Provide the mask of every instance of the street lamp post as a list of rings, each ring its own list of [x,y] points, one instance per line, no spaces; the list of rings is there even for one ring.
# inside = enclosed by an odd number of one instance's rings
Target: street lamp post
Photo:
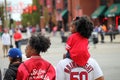
[[[7,1],[5,0],[4,3],[5,7],[4,5],[4,15],[5,13],[4,18],[4,27],[7,27],[8,26],[7,19],[7,9],[6,11],[7,5]]]
[[[12,41],[12,33],[13,35],[12,28],[11,27],[13,23],[13,19],[11,19],[11,15],[9,13],[9,17],[10,29],[10,39],[11,45],[10,43],[10,48],[13,48]]]

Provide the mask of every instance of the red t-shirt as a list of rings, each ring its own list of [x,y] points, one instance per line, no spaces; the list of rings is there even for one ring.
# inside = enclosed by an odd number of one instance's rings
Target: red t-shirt
[[[14,37],[15,41],[21,40],[22,38],[22,34],[20,32],[16,32],[15,34],[14,32]]]
[[[43,80],[42,78],[44,77],[44,80],[56,80],[55,79],[56,76],[54,67],[48,62],[43,59],[39,56],[32,56],[32,57],[20,65],[18,69],[17,76],[17,80]],[[30,75],[31,73],[31,77]]]
[[[78,64],[80,66],[84,66],[87,62],[90,56],[89,52],[88,51],[88,39],[84,37],[83,37],[78,33],[75,33],[71,34],[66,43],[66,50],[69,51],[70,56],[72,60]]]

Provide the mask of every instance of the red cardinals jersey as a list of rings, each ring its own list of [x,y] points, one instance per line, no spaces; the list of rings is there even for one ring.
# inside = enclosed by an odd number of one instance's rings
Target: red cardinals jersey
[[[39,56],[32,56],[31,58],[27,60],[19,66],[17,74],[17,80],[44,80],[42,79],[47,80],[55,80],[55,70],[53,66],[48,62],[43,59]]]
[[[73,62],[76,62],[78,65],[83,66],[86,64],[90,56],[88,49],[88,39],[80,35],[80,33],[76,33],[78,32],[74,33],[68,38],[66,45],[66,48],[69,52],[71,59],[75,61]]]
[[[67,59],[62,60],[57,64],[56,69],[56,80],[94,80],[102,76],[103,76],[102,70],[101,69],[98,64],[93,58],[89,58],[89,59],[86,65],[82,67],[79,66],[74,62],[70,59],[66,58]]]

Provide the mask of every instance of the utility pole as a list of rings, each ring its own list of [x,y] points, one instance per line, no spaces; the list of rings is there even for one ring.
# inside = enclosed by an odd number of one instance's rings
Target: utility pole
[[[5,6],[4,10],[5,12],[4,23],[4,27],[7,27],[8,26],[7,21],[7,9],[6,11],[7,6],[7,2],[8,1],[4,0]]]

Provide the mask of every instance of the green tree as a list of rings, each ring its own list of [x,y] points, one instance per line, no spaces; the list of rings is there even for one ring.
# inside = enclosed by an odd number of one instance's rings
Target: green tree
[[[2,24],[4,24],[4,14],[3,16],[4,10],[3,12],[4,7],[1,3],[0,6],[0,17],[2,21]]]
[[[22,14],[22,22],[23,26],[27,26],[28,23],[31,23],[31,15],[29,14]]]
[[[22,14],[22,24],[25,26],[27,26],[28,23],[30,23],[30,25],[35,25],[40,23],[40,15],[41,17],[40,11],[41,7],[39,3],[38,4],[38,0],[33,0],[33,2],[32,6],[36,6],[36,10],[34,11],[32,11],[31,15],[30,13],[24,14]]]

